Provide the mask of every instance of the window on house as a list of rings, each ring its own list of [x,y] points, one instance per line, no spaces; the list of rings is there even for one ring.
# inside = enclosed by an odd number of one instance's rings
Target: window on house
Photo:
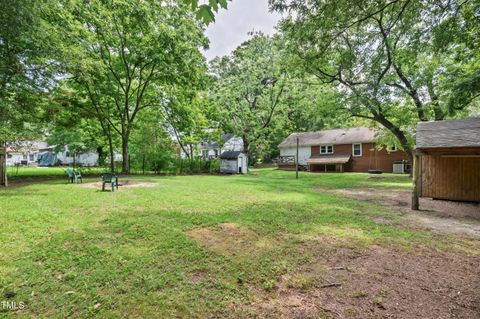
[[[25,160],[27,160],[27,153],[23,153],[22,155],[22,159]]]
[[[29,154],[29,161],[33,162],[34,160],[34,154]]]
[[[353,156],[362,156],[362,144],[360,143],[357,143],[353,144]]]
[[[11,154],[7,154],[7,158],[10,159],[13,157]]]
[[[323,145],[321,146],[320,147],[320,154],[333,154],[333,145]]]
[[[214,153],[215,158],[219,157],[218,156],[218,150],[216,149],[215,148]]]
[[[388,149],[389,152],[393,152],[397,151],[397,149],[396,145],[391,145],[393,146],[389,146]]]

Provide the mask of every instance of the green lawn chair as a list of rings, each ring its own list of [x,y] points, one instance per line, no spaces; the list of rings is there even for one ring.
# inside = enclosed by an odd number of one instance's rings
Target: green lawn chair
[[[118,178],[115,174],[111,173],[106,173],[102,175],[102,191],[106,190],[105,189],[105,185],[111,185],[112,192],[114,192],[116,187],[118,191]]]
[[[77,182],[83,183],[83,180],[80,172],[78,171],[74,171],[73,169],[69,168],[68,168],[64,171],[66,172],[71,183],[79,183]]]

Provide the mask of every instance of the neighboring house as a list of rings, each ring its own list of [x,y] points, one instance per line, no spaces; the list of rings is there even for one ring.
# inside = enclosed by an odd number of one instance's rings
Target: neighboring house
[[[398,172],[404,172],[408,169],[406,162],[408,157],[406,153],[395,148],[378,150],[376,146],[376,131],[367,127],[358,127],[346,129],[336,129],[312,132],[298,133],[294,133],[289,136],[279,145],[280,151],[280,155],[278,163],[279,168],[284,169],[295,169],[295,162],[297,139],[299,143],[298,158],[298,162],[301,167],[310,171],[335,172],[364,172],[373,171],[394,172],[394,164],[403,168]]]
[[[221,145],[217,142],[207,141],[201,142],[197,145],[194,155],[201,158],[206,159],[218,158],[223,152],[228,151],[236,151],[243,152],[243,139],[232,134],[225,134],[221,136],[223,141],[223,145]],[[182,150],[181,155],[182,159],[188,157]]]
[[[64,165],[71,165],[75,162],[76,165],[85,166],[98,166],[99,154],[95,151],[90,151],[74,154],[69,151],[67,146],[65,146],[64,150],[60,152],[56,153],[57,158],[59,162],[59,164]]]
[[[201,142],[198,147],[198,155],[201,157],[206,159],[211,158],[217,158],[224,152],[228,151],[232,151],[243,152],[243,139],[232,134],[225,134],[221,137],[223,141],[223,146],[216,142]]]
[[[38,158],[41,153],[50,151],[54,149],[45,142],[41,141],[24,141],[15,143],[10,143],[7,147],[7,166],[22,165],[36,165]]]
[[[425,122],[418,123],[416,137],[416,149],[415,184],[416,193],[417,197],[429,197],[439,199],[480,202],[480,118],[474,119]],[[413,208],[418,210],[418,206]]]
[[[50,160],[47,166],[58,165],[71,165],[75,162],[76,165],[85,166],[97,166],[99,156],[97,152],[90,151],[78,154],[77,153],[74,159],[73,155],[68,151],[68,147],[65,146],[64,150],[60,152],[54,152],[54,146],[50,145],[46,142],[42,141],[24,141],[20,142],[12,143],[7,147],[7,166],[22,165],[37,165],[40,159],[45,158],[44,155],[49,153],[55,155],[55,160],[53,164]],[[41,165],[45,161],[40,161]],[[51,155],[50,158],[54,158]]]

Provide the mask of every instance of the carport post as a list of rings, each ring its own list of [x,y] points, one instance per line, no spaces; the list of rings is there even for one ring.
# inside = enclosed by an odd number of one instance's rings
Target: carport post
[[[415,152],[413,158],[413,182],[412,203],[412,210],[419,210],[419,196],[420,190],[419,181],[421,174],[420,169],[421,171],[420,164],[420,156],[418,152]]]
[[[299,154],[299,138],[297,135],[296,142],[296,179],[298,179],[299,162],[298,158]]]

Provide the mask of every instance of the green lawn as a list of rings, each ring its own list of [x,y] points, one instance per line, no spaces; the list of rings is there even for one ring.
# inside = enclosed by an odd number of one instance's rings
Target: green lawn
[[[339,197],[323,190],[330,188],[369,187],[390,188],[408,191],[411,185],[408,177],[384,174],[382,179],[373,179],[367,174],[320,174],[300,173],[300,179],[295,180],[294,173],[261,168],[245,176],[206,176],[128,177],[132,180],[159,183],[153,187],[124,188],[112,193],[78,185],[66,184],[64,178],[19,184],[8,189],[0,189],[0,243],[0,287],[4,296],[0,299],[26,302],[26,308],[17,312],[5,310],[0,316],[75,317],[97,316],[102,318],[129,317],[249,317],[248,309],[257,289],[270,291],[280,276],[293,271],[314,259],[310,250],[299,251],[298,243],[323,236],[350,246],[365,247],[372,245],[399,247],[406,250],[418,247],[441,250],[457,249],[476,253],[467,240],[436,235],[427,232],[373,222],[376,217],[395,221],[395,214],[373,204]],[[208,233],[205,229],[218,229],[219,225],[235,225],[230,236],[244,236],[246,240],[240,241],[236,238],[208,238],[217,232]],[[237,246],[229,247],[233,239]]]
[[[65,169],[68,167],[49,167],[21,166],[19,167],[8,167],[7,172],[9,179],[16,180],[20,179],[24,180],[28,180],[38,178],[64,177],[66,177]],[[96,174],[100,174],[103,172],[107,171],[107,169],[98,167],[81,167],[75,169],[81,171],[85,175]]]

